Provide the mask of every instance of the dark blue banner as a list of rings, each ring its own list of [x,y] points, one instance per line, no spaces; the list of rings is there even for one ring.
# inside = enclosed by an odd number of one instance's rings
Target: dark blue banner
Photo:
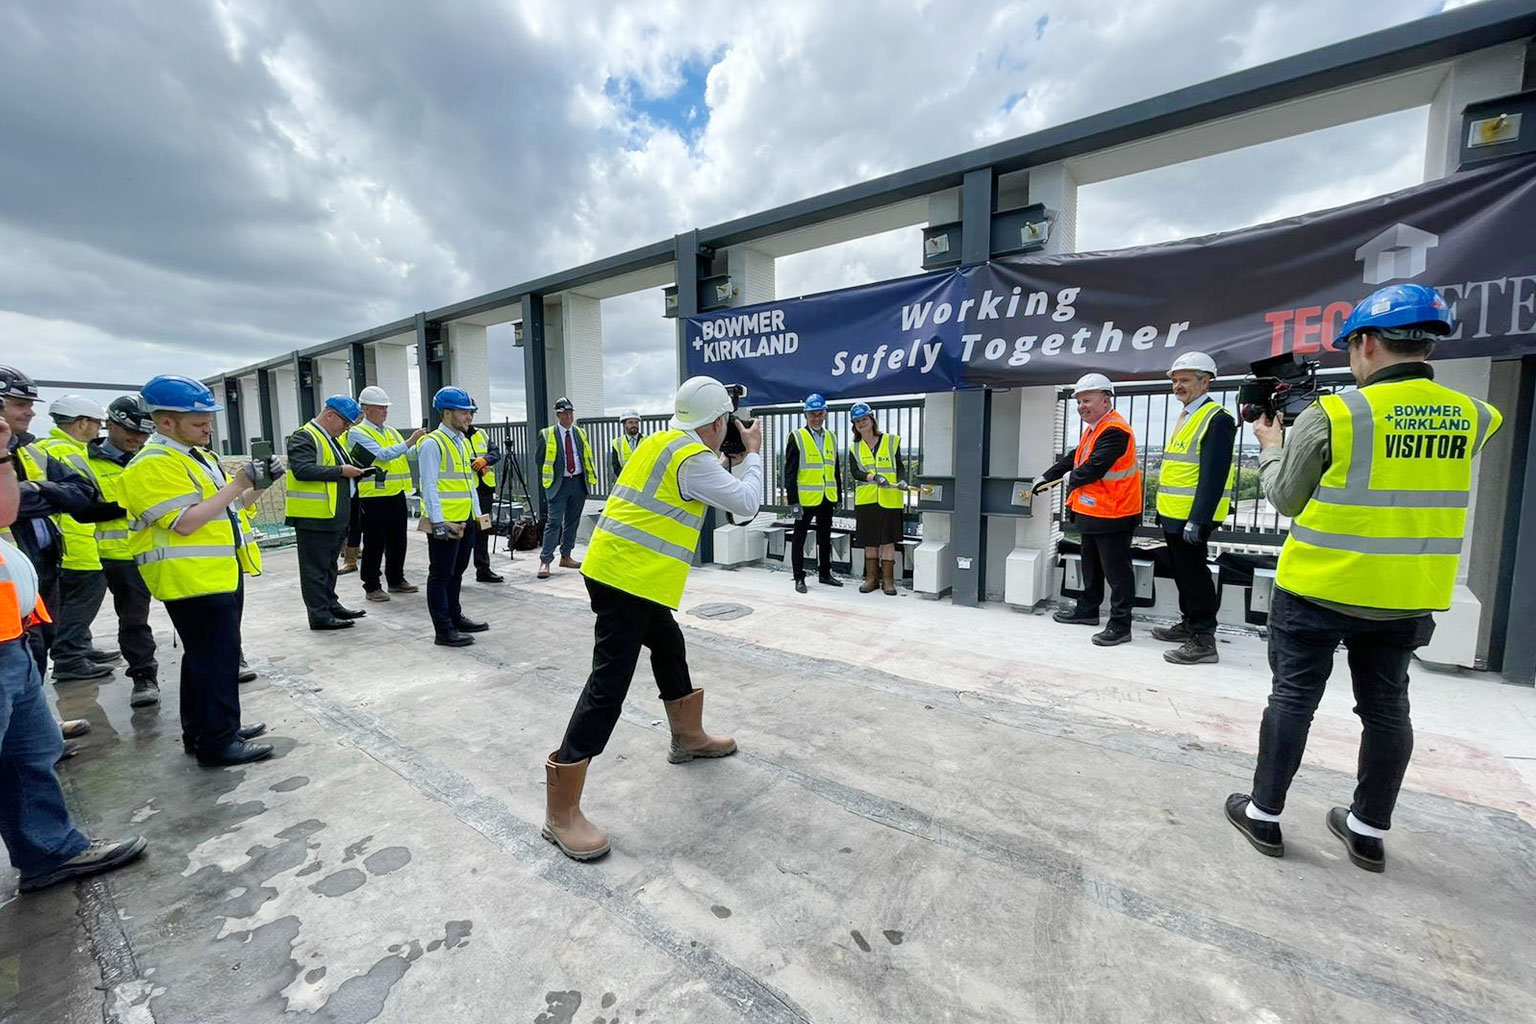
[[[1243,373],[1254,360],[1285,352],[1299,352],[1330,366],[1344,366],[1348,358],[1332,341],[1354,303],[1384,284],[1410,280],[1440,288],[1460,323],[1457,334],[1437,347],[1437,359],[1536,353],[1536,250],[1529,241],[1536,214],[1536,160],[1512,159],[1364,202],[1245,230],[1135,249],[1007,260],[688,318],[687,371],[747,385],[751,404],[794,402],[815,390],[835,399],[953,390],[961,387],[1065,384],[1092,370],[1120,379],[1160,377],[1180,353],[1197,349],[1213,356],[1224,375]]]

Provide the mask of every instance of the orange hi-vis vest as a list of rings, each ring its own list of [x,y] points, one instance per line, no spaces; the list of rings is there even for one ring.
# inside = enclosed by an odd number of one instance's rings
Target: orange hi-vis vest
[[[52,621],[39,595],[34,608],[27,612],[22,611],[16,586],[5,559],[4,549],[0,546],[0,642],[7,642],[20,638],[27,627],[35,623]]]
[[[1123,430],[1128,438],[1127,450],[1101,479],[1075,489],[1068,499],[1068,505],[1080,515],[1109,519],[1140,515],[1143,511],[1143,495],[1141,473],[1138,465],[1134,433],[1118,411],[1112,410],[1083,435],[1075,451],[1074,468],[1082,465],[1090,455],[1097,439],[1109,430]]]

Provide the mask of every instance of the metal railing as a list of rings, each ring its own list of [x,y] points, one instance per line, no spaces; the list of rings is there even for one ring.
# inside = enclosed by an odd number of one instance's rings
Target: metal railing
[[[1278,548],[1286,536],[1291,522],[1264,499],[1258,471],[1259,445],[1250,425],[1242,421],[1238,406],[1239,379],[1217,380],[1210,390],[1211,397],[1236,417],[1239,427],[1233,448],[1237,469],[1229,498],[1231,509],[1224,525],[1213,537],[1216,543]],[[1130,425],[1135,436],[1144,484],[1144,504],[1141,536],[1159,536],[1161,531],[1156,522],[1156,486],[1164,449],[1182,407],[1172,396],[1167,381],[1117,384],[1115,407]],[[1084,431],[1069,389],[1060,392],[1061,454],[1074,448]],[[1320,372],[1319,379],[1331,386],[1353,385],[1346,371]],[[1065,494],[1058,490],[1055,496],[1055,514],[1059,521],[1065,513]]]

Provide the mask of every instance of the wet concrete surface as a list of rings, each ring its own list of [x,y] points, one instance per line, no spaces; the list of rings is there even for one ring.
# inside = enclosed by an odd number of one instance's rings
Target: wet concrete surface
[[[783,573],[698,571],[683,606],[745,605],[747,617],[681,616],[709,727],[736,736],[738,756],[670,766],[664,715],[644,659],[609,751],[592,766],[584,809],[613,836],[614,853],[592,865],[569,862],[541,838],[544,757],[557,743],[590,661],[591,618],[575,573],[536,584],[533,560],[513,563],[505,586],[466,584],[466,613],[494,624],[464,651],[433,647],[422,595],[398,596],[341,634],[304,630],[291,552],[272,552],[248,593],[244,646],[263,677],[242,689],[246,721],[267,721],[278,756],[248,768],[203,770],[180,752],[169,624],[156,609],[167,701],[157,710],[129,711],[126,679],[60,686],[60,712],[96,725],[62,775],[82,826],[101,836],[142,831],[152,843],[144,861],[96,881],[17,898],[12,871],[0,874],[0,1021],[11,1022],[499,1022],[1228,1021],[1510,1022],[1536,1020],[1536,836],[1524,774],[1487,770],[1486,801],[1469,797],[1469,765],[1494,763],[1536,736],[1531,695],[1470,680],[1414,679],[1424,694],[1420,749],[1388,843],[1389,871],[1375,876],[1351,867],[1322,818],[1351,792],[1346,695],[1329,697],[1285,818],[1287,857],[1259,858],[1221,817],[1224,795],[1247,788],[1263,691],[1261,641],[1224,636],[1221,673],[1157,669],[1161,647],[1143,639],[1110,655],[1040,616],[819,590],[797,601]],[[343,578],[344,600],[358,600],[356,576]]]

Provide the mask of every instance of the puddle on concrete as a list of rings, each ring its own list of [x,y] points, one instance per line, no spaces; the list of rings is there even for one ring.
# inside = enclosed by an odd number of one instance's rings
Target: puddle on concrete
[[[752,607],[735,603],[707,603],[688,610],[686,614],[711,620],[726,621],[741,618],[752,614]]]

